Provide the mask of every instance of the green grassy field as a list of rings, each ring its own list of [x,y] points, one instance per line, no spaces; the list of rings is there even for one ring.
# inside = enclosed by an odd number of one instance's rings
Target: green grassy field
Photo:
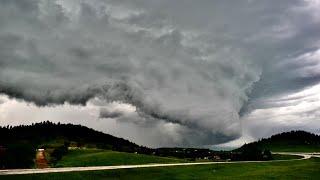
[[[186,160],[180,159],[162,157],[147,155],[138,154],[130,153],[119,152],[103,150],[93,149],[86,149],[82,150],[70,150],[67,155],[62,158],[56,165],[56,167],[69,167],[92,166],[96,166],[119,165],[131,165],[138,164],[159,163],[168,163],[187,162]]]
[[[274,152],[320,152],[320,148],[319,146],[315,146],[299,145],[290,145],[282,143],[278,143],[280,144],[275,144],[267,146],[265,147],[267,148]]]
[[[297,159],[301,159],[302,157],[301,156],[291,155],[286,155],[276,154],[272,154],[273,161],[274,160],[288,160]]]
[[[147,155],[128,153],[118,152],[105,150],[93,149],[84,149],[82,150],[70,150],[67,155],[66,155],[57,163],[55,167],[78,167],[97,166],[120,165],[134,165],[138,164],[159,163],[170,163],[187,162],[191,162],[186,160],[182,159],[163,157]],[[274,154],[272,159],[276,160],[299,159],[299,156],[283,155]],[[197,160],[198,163],[202,160]]]
[[[307,160],[300,160],[284,162],[274,162],[252,163],[226,164],[204,165],[172,167],[151,168],[129,169],[116,170],[96,171],[62,173],[43,174],[23,175],[2,176],[1,180],[12,179],[22,179],[26,180],[31,179],[101,179],[128,179],[132,180],[139,179],[153,179],[164,180],[171,179],[175,180],[184,179],[320,179],[320,157]]]
[[[173,158],[155,156],[139,154],[119,152],[97,149],[83,149],[81,150],[70,150],[67,155],[66,155],[53,167],[80,167],[97,166],[120,165],[134,165],[138,164],[159,163],[174,163],[191,162],[183,159]],[[273,160],[280,160],[297,159],[302,158],[299,156],[285,155],[273,154]],[[197,160],[197,162],[207,161],[209,160]],[[193,162],[195,161],[190,161]]]

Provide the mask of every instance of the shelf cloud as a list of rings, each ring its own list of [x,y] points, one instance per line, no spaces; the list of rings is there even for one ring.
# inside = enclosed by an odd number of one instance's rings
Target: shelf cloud
[[[148,132],[151,139],[161,136],[161,145],[210,145],[228,142],[241,137],[244,128],[242,122],[255,124],[265,118],[268,113],[257,113],[257,109],[266,109],[289,106],[288,101],[284,103],[270,103],[270,99],[281,99],[319,84],[320,78],[320,16],[319,12],[320,4],[318,0],[284,0],[280,2],[245,0],[233,2],[218,0],[201,0],[197,1],[165,0],[161,1],[149,0],[56,0],[52,1],[38,0],[23,1],[17,0],[2,0],[0,4],[0,92],[10,98],[32,103],[40,109],[69,105],[71,106],[94,107],[98,109],[96,118],[106,121],[113,119],[119,123]],[[319,113],[315,110],[306,112],[318,117]],[[296,113],[294,108],[289,114]],[[277,121],[278,117],[273,117],[273,121]],[[255,118],[247,118],[254,114]],[[260,136],[252,132],[255,137]]]

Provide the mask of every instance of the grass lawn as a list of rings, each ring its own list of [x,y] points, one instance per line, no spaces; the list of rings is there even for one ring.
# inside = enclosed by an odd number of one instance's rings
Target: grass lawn
[[[275,143],[272,145],[266,145],[266,148],[269,149],[274,152],[320,152],[320,146],[310,145],[311,146],[305,145],[294,145],[282,143],[277,144]]]
[[[276,154],[272,154],[273,160],[287,160],[296,159],[300,159],[303,157],[299,156],[293,155],[288,155]]]
[[[159,163],[168,163],[187,162],[186,160],[180,159],[161,157],[149,155],[146,155],[130,153],[118,152],[105,150],[91,149],[86,149],[82,150],[70,150],[67,155],[64,156],[56,165],[56,167],[69,167],[92,166],[96,166],[119,165],[133,165],[138,164]]]
[[[114,170],[78,172],[44,174],[22,175],[2,176],[1,180],[12,179],[22,179],[26,180],[31,179],[101,179],[128,179],[132,180],[139,179],[152,179],[165,180],[170,179],[174,180],[183,179],[320,179],[320,157],[307,160],[300,160],[284,162],[274,162],[252,163],[226,164],[205,165],[170,167],[147,168]]]

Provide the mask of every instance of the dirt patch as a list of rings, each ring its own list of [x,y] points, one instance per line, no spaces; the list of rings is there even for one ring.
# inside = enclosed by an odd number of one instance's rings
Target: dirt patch
[[[46,158],[45,151],[46,150],[41,149],[37,151],[36,158],[36,167],[40,169],[44,168],[48,168],[49,166],[48,167],[48,162]]]

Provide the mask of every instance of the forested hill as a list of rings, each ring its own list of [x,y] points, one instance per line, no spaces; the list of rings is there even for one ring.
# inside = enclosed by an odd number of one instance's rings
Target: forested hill
[[[274,152],[319,152],[320,150],[320,136],[318,135],[303,131],[293,131],[289,132],[286,132],[271,136],[270,138],[262,139],[258,141],[251,143],[243,145],[242,147],[236,150],[237,151],[247,149],[257,148],[262,149],[266,149],[270,150]]]
[[[26,143],[34,147],[38,148],[42,146],[46,146],[48,144],[53,144],[58,142],[71,143],[75,144],[77,146],[88,146],[95,147],[103,149],[110,149],[118,151],[133,152],[141,152],[148,153],[151,149],[143,147],[124,139],[100,132],[94,130],[80,125],[64,124],[55,124],[51,122],[47,121],[46,122],[38,123],[30,125],[23,125],[12,127],[9,126],[5,127],[0,127],[0,146],[6,146],[11,144]]]

